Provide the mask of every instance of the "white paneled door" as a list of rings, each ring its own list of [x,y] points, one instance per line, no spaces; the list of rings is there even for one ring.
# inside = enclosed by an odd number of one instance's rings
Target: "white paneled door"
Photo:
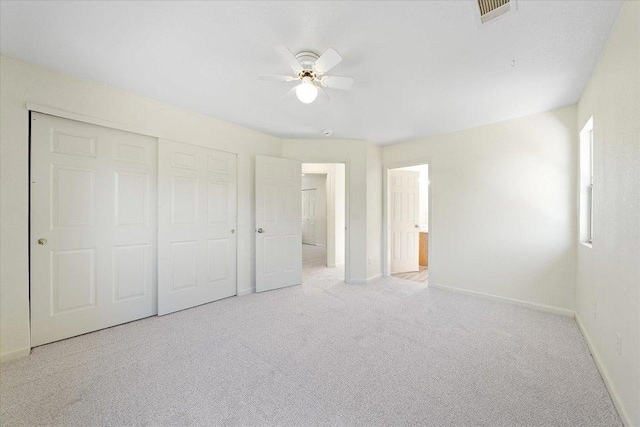
[[[153,315],[156,310],[157,140],[153,138],[32,112],[31,121],[31,210],[30,227],[31,293],[31,345],[35,346]]]
[[[220,299],[236,295],[237,198],[236,155],[183,143],[161,140],[159,151],[159,176],[158,295],[158,314],[162,315]]]
[[[390,170],[389,176],[390,202],[389,206],[391,254],[391,273],[419,271],[419,171]]]
[[[306,189],[302,191],[302,243],[305,244],[316,245],[315,208],[316,189]]]
[[[256,194],[256,291],[261,292],[302,283],[302,266],[301,187],[301,162],[294,160],[261,156],[256,156],[255,164]]]

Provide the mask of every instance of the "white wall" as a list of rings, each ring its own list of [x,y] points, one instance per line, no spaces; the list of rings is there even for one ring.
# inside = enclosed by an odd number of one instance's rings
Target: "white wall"
[[[280,139],[217,120],[210,117],[182,110],[151,100],[99,85],[86,82],[6,57],[0,57],[0,138],[1,142],[0,221],[0,359],[5,360],[28,353],[30,345],[29,332],[28,236],[28,114],[26,102],[34,103],[103,120],[105,124],[114,123],[132,131],[161,138],[201,145],[238,154],[238,254],[238,290],[242,293],[252,290],[255,282],[254,189],[254,158],[256,154],[280,156],[282,144]]]
[[[431,201],[430,258],[430,283],[503,297],[571,311],[574,306],[575,284],[576,212],[575,205],[577,160],[576,106],[569,107],[468,130],[383,148],[383,161],[386,166],[410,162],[429,163]]]
[[[592,248],[579,244],[577,252],[577,293],[576,316],[581,325],[621,414],[629,425],[640,426],[640,41],[640,2],[627,0],[578,106],[577,128],[581,129],[589,118],[593,116],[594,136],[594,238]],[[622,355],[616,353],[617,333],[622,336]]]
[[[325,246],[327,245],[327,211],[328,199],[327,186],[328,174],[306,174],[302,178],[302,190],[315,190],[314,222],[315,230],[315,244]]]

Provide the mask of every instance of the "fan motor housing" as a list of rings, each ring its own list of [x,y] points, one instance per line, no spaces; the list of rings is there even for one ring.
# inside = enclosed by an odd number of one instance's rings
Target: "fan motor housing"
[[[306,77],[310,78],[312,81],[316,80],[316,75],[314,71],[305,69],[304,70],[300,72],[298,76],[301,80]]]
[[[312,51],[301,51],[294,56],[304,68],[306,70],[313,70],[313,65],[318,58],[320,58],[318,54]]]

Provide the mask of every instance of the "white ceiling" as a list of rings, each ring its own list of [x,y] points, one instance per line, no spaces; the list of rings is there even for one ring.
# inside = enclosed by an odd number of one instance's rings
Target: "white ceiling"
[[[476,1],[301,2],[108,2],[3,1],[0,5],[0,50],[3,54],[282,137],[322,138],[322,129],[333,129],[333,137],[365,139],[385,145],[477,126],[572,104],[578,100],[621,8],[621,1],[536,1],[518,0],[518,10],[484,26],[477,25]],[[356,78],[352,92],[329,91],[331,102],[320,96],[314,104],[303,105],[293,96],[282,98],[292,84],[258,80],[258,74],[282,74],[291,71],[274,50],[275,45],[288,46],[292,51],[337,49],[345,58],[331,73]]]

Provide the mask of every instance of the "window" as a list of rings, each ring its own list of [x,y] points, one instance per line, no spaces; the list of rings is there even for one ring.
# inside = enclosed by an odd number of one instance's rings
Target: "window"
[[[586,124],[580,133],[580,231],[580,242],[590,247],[593,242],[593,211],[594,189],[594,173],[593,160],[594,136],[593,117],[591,117]]]

